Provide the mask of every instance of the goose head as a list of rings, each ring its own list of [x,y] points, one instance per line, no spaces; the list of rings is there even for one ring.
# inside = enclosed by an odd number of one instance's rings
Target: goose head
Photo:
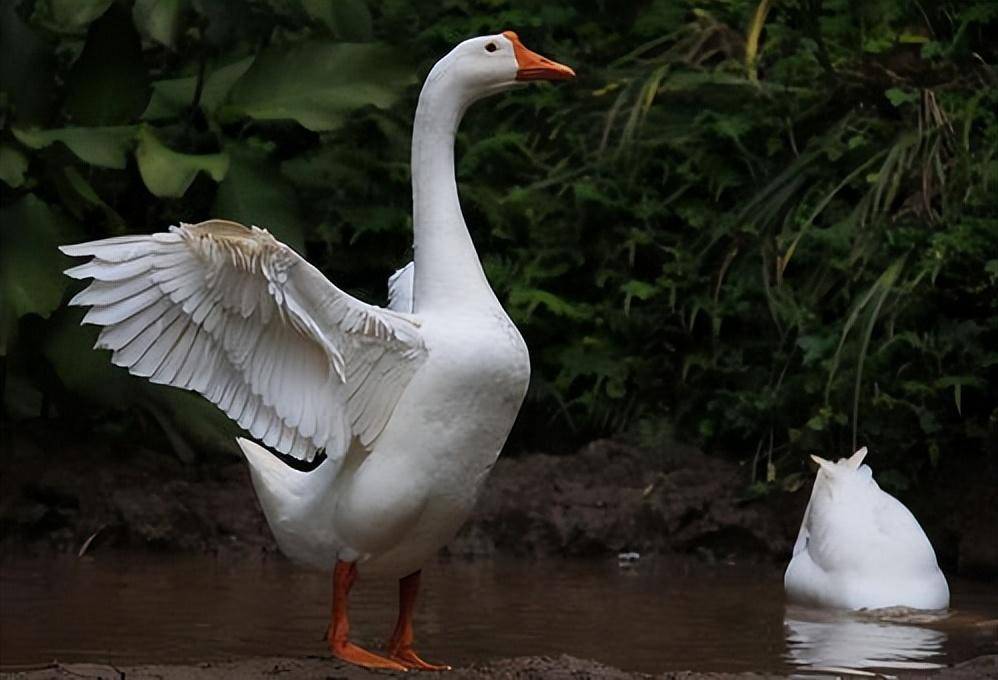
[[[427,78],[426,85],[442,84],[466,105],[484,97],[513,88],[528,81],[541,80],[564,80],[573,78],[575,74],[572,68],[548,59],[530,50],[524,46],[515,32],[507,31],[498,34],[471,38],[459,44],[434,66]]]

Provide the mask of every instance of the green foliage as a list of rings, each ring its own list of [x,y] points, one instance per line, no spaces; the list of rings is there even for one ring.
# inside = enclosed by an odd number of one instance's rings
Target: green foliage
[[[83,162],[93,166],[124,170],[127,165],[127,157],[137,131],[132,125],[118,127],[101,127],[93,128],[81,127],[46,130],[31,129],[21,130],[14,127],[11,131],[19,143],[32,150],[40,150],[56,142],[61,142]]]
[[[23,402],[93,422],[129,410],[133,428],[155,423],[165,441],[185,460],[193,456],[191,442],[217,445],[236,430],[194,396],[133,381],[94,350],[95,330],[78,328],[79,314],[57,311],[71,282],[60,273],[70,262],[56,250],[60,244],[113,234],[160,230],[172,223],[220,216],[266,226],[292,246],[306,250],[305,223],[295,185],[280,173],[289,152],[303,158],[324,145],[311,131],[335,131],[356,112],[392,106],[415,80],[414,64],[394,47],[373,40],[370,15],[364,2],[282,4],[265,2],[204,3],[185,0],[88,1],[38,0],[34,2],[4,2],[0,158],[0,177],[9,189],[2,199],[3,236],[0,321],[0,355],[6,355],[4,389],[5,414],[20,417],[33,415]]]
[[[132,15],[135,26],[142,35],[167,47],[173,47],[178,37],[186,1],[182,0],[135,0],[132,11]]]
[[[14,203],[0,208],[0,225],[3,247],[0,251],[0,347],[0,354],[6,354],[8,346],[17,329],[17,320],[30,313],[46,319],[59,305],[68,281],[60,273],[67,260],[56,249],[65,239],[75,236],[63,220],[33,194],[27,194]]]
[[[373,43],[366,44],[307,42],[298,45],[267,50],[258,55],[251,66],[234,84],[222,114],[227,120],[245,116],[257,121],[294,120],[309,130],[320,132],[336,129],[343,123],[344,115],[364,105],[389,106],[405,86],[414,82],[414,75],[402,54],[386,46]]]
[[[225,153],[211,154],[186,154],[178,153],[166,147],[148,127],[143,127],[139,134],[135,156],[140,174],[145,185],[149,192],[158,197],[182,197],[194,181],[199,172],[205,172],[216,182],[221,182],[225,177],[229,169],[229,158]]]
[[[522,89],[473,107],[459,135],[457,159],[463,207],[490,279],[531,347],[534,381],[515,436],[517,446],[567,448],[591,437],[627,431],[670,431],[753,463],[753,494],[800,485],[807,452],[840,455],[859,442],[874,446],[885,479],[899,489],[958,450],[996,447],[998,425],[998,77],[993,39],[998,12],[988,0],[918,3],[907,0],[649,0],[616,10],[567,0],[343,1],[108,0],[76,3],[31,0],[3,5],[1,176],[4,213],[31,205],[31,229],[18,235],[37,258],[3,279],[5,339],[20,318],[19,341],[8,348],[7,413],[27,410],[9,402],[37,387],[63,411],[98,420],[138,403],[135,427],[159,426],[180,456],[191,456],[190,431],[218,431],[211,408],[163,405],[170,392],[121,376],[121,385],[80,368],[105,361],[65,316],[61,258],[44,254],[55,238],[40,216],[91,237],[157,230],[218,215],[266,227],[306,254],[338,284],[374,302],[383,301],[387,275],[407,260],[410,242],[409,133],[421,75],[459,39],[514,28],[529,47],[577,68],[576,82]],[[6,286],[38,282],[10,298]],[[72,399],[88,393],[86,408]]]
[[[28,168],[28,161],[26,156],[14,147],[7,145],[0,145],[0,179],[11,188],[17,188],[23,185],[26,172]]]
[[[263,225],[284,242],[299,250],[304,249],[304,228],[298,205],[296,192],[291,184],[281,176],[279,168],[267,162],[267,150],[238,145],[232,147],[232,162],[227,175],[219,185],[212,213],[217,217],[255,225]]]

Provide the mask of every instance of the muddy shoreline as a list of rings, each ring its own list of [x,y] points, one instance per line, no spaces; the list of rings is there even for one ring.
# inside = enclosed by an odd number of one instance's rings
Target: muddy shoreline
[[[677,556],[692,563],[750,563],[779,572],[790,552],[811,485],[754,499],[744,497],[747,473],[743,467],[679,444],[644,450],[619,441],[597,441],[572,456],[524,455],[499,459],[472,518],[441,554],[455,558],[606,558],[633,551],[645,556]],[[65,443],[65,434],[41,432],[12,435],[8,431],[0,466],[0,554],[11,561],[26,555],[83,554],[93,557],[119,550],[164,554],[212,554],[223,560],[260,556],[282,560],[253,494],[245,464],[235,456],[185,464],[163,452],[115,448],[104,442]],[[904,498],[921,519],[949,573],[988,577],[998,573],[993,527],[998,525],[998,505],[988,501],[979,483],[961,497],[956,491],[967,481],[953,475],[939,480],[934,494]],[[22,680],[87,678],[370,678],[371,673],[319,657],[258,657],[180,665],[110,666],[76,663],[24,668],[0,667],[0,677]],[[573,656],[508,658],[456,669],[451,678],[778,678],[775,674],[670,672],[654,676],[630,672]],[[933,672],[895,672],[900,677],[969,678],[998,677],[998,656],[984,656]]]
[[[778,562],[789,554],[808,495],[807,488],[753,502],[740,498],[745,486],[744,471],[736,465],[704,455],[696,449],[676,445],[657,451],[639,449],[616,441],[596,441],[572,456],[534,454],[499,458],[472,517],[442,554],[465,557],[605,557],[633,551],[646,555],[692,555],[709,562],[739,560]],[[219,554],[278,551],[256,500],[245,463],[236,456],[188,465],[156,451],[119,451],[101,443],[78,445],[69,450],[56,444],[39,443],[37,436],[15,438],[0,467],[0,548],[6,554],[74,553],[116,549]]]
[[[784,563],[790,554],[811,484],[753,499],[745,497],[749,474],[744,467],[679,444],[644,450],[613,439],[594,442],[570,457],[535,454],[500,457],[472,517],[442,554],[471,557],[606,557],[632,551],[645,555],[683,555],[707,561]],[[5,557],[28,554],[77,553],[113,549],[228,555],[278,552],[255,498],[245,463],[235,455],[186,464],[163,452],[121,447],[80,437],[70,446],[62,429],[6,432],[0,471],[0,551]],[[931,486],[902,496],[923,524],[947,573],[989,578],[998,577],[998,542],[993,540],[993,527],[998,525],[998,504],[992,503],[979,477],[971,481],[966,475],[940,475]]]
[[[223,680],[284,678],[288,680],[363,680],[378,676],[401,677],[405,674],[388,671],[374,672],[356,668],[331,659],[312,657],[296,659],[273,657],[263,657],[231,661],[180,665],[113,666],[98,664],[50,664],[41,668],[0,674],[5,680],[66,680],[84,678],[107,680]],[[793,677],[779,674],[671,672],[654,675],[628,672],[591,661],[563,655],[558,657],[524,657],[504,659],[465,668],[458,668],[439,677],[456,680],[511,679],[564,680],[586,680],[590,679],[625,680],[651,679],[668,680],[774,680]],[[900,678],[933,678],[937,680],[963,680],[998,677],[998,655],[979,657],[948,668],[930,671],[899,671],[893,674]]]

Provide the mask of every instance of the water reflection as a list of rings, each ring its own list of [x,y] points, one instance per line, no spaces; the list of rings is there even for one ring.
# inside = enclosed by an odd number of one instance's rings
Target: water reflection
[[[787,645],[787,661],[805,670],[848,669],[931,669],[943,667],[947,633],[932,628],[877,619],[847,612],[823,612],[794,607],[789,607],[784,620]]]

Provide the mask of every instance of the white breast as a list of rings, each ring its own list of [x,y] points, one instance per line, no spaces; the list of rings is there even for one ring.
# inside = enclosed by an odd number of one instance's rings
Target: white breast
[[[434,433],[452,441],[475,442],[474,449],[488,449],[502,445],[525,395],[530,375],[529,357],[522,337],[503,311],[498,307],[483,314],[425,319],[423,329],[430,358],[412,386],[412,398],[404,400],[403,408],[412,408],[412,417],[439,424]],[[466,451],[465,456],[494,455],[497,451]]]
[[[504,314],[490,313],[476,316],[438,317],[431,315],[421,320],[429,357],[411,381],[373,452],[352,474],[339,499],[334,515],[338,533],[357,553],[372,556],[366,568],[382,571],[416,568],[450,540],[469,515],[482,486],[513,425],[529,381],[529,359],[522,338]]]

